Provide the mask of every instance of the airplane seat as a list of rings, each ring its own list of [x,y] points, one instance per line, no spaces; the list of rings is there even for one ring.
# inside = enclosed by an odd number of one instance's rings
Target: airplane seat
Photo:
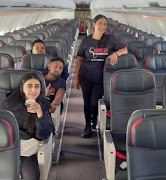
[[[127,47],[128,51],[129,54],[133,54],[135,48],[139,47],[140,46],[147,46],[147,44],[145,42],[141,41],[131,41],[127,43]]]
[[[1,47],[6,44],[1,40],[0,41],[0,47]]]
[[[46,88],[45,84],[45,80],[44,77],[41,72],[33,70],[7,70],[0,73],[0,105],[2,104],[5,99],[18,85],[20,81],[24,75],[30,72],[36,72],[39,76],[42,82],[43,86],[42,85],[43,91],[44,93]],[[38,152],[38,161],[40,172],[40,180],[47,180],[49,171],[51,165],[52,159],[52,153],[54,144],[52,132],[49,137],[40,142],[39,148],[37,152]],[[44,94],[45,96],[45,93]],[[5,172],[6,174],[6,171]]]
[[[158,41],[163,41],[163,38],[161,37],[148,37],[145,39],[145,43],[146,42],[148,46],[154,46],[154,44]]]
[[[165,142],[166,130],[165,132],[166,126],[166,113],[165,109],[150,109],[146,110],[138,110],[133,113],[130,118],[127,127],[126,140],[127,158],[128,180],[139,180],[137,179],[146,180],[165,180],[166,178],[165,164],[166,160],[166,147]]]
[[[140,40],[136,37],[133,37],[127,36],[123,38],[122,37],[121,43],[126,46],[127,46],[128,43],[132,41],[138,41]]]
[[[155,35],[151,34],[149,34],[145,32],[145,33],[142,34],[142,32],[139,36],[139,39],[142,41],[146,41],[144,40],[148,37],[155,37]]]
[[[154,75],[149,71],[145,69],[131,69],[129,70],[119,70],[113,73],[110,82],[110,109],[111,113],[110,124],[110,130],[104,131],[104,156],[107,178],[107,179],[111,179],[110,176],[112,176],[112,179],[117,179],[114,177],[119,175],[124,172],[120,169],[123,168],[121,162],[123,162],[123,157],[125,160],[126,146],[126,131],[127,125],[129,118],[134,111],[140,109],[150,109],[148,108],[155,109],[156,107],[156,99],[155,82]],[[114,163],[116,160],[116,175],[115,172],[115,164],[110,164],[111,159]],[[116,156],[121,158],[115,158],[116,153]]]
[[[145,60],[148,55],[155,54],[160,54],[159,48],[158,50],[156,47],[150,46],[141,46],[136,48],[135,47],[133,54],[137,59],[138,61],[138,69],[144,69],[145,67],[144,62],[145,64]]]
[[[24,48],[25,47],[15,45],[11,46],[9,45],[5,45],[1,47],[0,48],[0,53],[4,53],[8,54],[13,58],[14,64],[15,69],[20,69],[20,61],[22,57],[26,52]]]
[[[134,37],[132,35],[127,33],[128,32],[120,32],[116,34],[118,36],[116,36],[119,41],[121,42],[123,38],[124,39],[126,37]]]
[[[65,38],[63,38],[59,36],[51,36],[47,38],[46,41],[57,41],[61,43],[62,47],[62,58],[66,63],[67,57],[67,53],[68,55],[67,50],[67,44]]]
[[[29,32],[29,33],[33,33],[35,31],[31,28],[25,27],[27,28],[22,28],[18,30],[25,30]]]
[[[43,73],[44,73],[48,71],[48,64],[50,63],[51,57],[50,57],[46,54],[28,54],[24,55],[21,59],[21,69],[26,69],[37,70]]]
[[[50,55],[48,56],[54,57],[59,56],[59,53],[57,48],[53,46],[46,46],[46,51],[47,55]]]
[[[22,34],[22,36],[26,36],[30,33],[26,30],[16,30],[12,32],[16,32]]]
[[[4,42],[5,45],[9,45],[11,42],[15,40],[13,36],[7,35],[1,35],[0,38],[0,40]]]
[[[166,54],[166,41],[158,41],[156,42],[155,42],[154,46],[159,49],[161,54]]]
[[[17,123],[17,122],[14,116],[11,112],[4,110],[0,110],[0,138],[1,136],[0,145],[0,180],[10,179],[11,180],[17,180],[19,179],[20,165],[20,146],[19,129]]]
[[[137,62],[136,58],[132,55],[131,54],[127,54],[118,57],[118,63],[115,65],[110,65],[110,59],[106,59],[105,64],[105,66],[103,72],[104,90],[104,94],[103,98],[98,101],[98,113],[99,111],[98,119],[98,123],[101,134],[103,134],[104,130],[109,128],[109,124],[110,124],[107,120],[107,115],[106,115],[108,110],[110,110],[110,79],[113,73],[118,70],[123,69],[132,69],[137,67]]]
[[[0,70],[10,69],[14,69],[14,62],[12,58],[9,54],[1,53],[0,54]]]
[[[166,76],[164,77],[163,90],[163,108],[166,108]]]
[[[58,53],[59,57],[63,58],[63,44],[59,41],[51,41],[45,40],[44,42],[45,46],[54,46],[57,50],[58,48],[59,55]],[[64,61],[65,61],[65,60],[64,59]]]
[[[34,41],[40,38],[37,36],[30,36],[28,33],[28,36],[24,36],[20,39],[23,40],[28,40],[33,42]]]
[[[36,36],[43,41],[44,39],[45,41],[45,35],[43,33],[39,32],[35,32],[33,33],[29,33],[28,36],[35,36],[36,38]]]
[[[146,57],[145,64],[145,68],[149,70],[154,73],[156,85],[156,100],[157,105],[162,105],[163,103],[162,104],[163,98],[163,92],[162,94],[163,88],[163,84],[166,71],[166,54],[159,54],[155,55],[150,55]]]
[[[16,41],[12,41],[10,44],[11,46],[14,45],[21,46],[25,48],[26,52],[26,54],[29,54],[31,52],[32,48],[32,41],[28,40],[14,40]]]
[[[22,34],[18,32],[9,32],[4,35],[9,35],[13,37],[14,37],[15,40],[20,40],[22,36]]]

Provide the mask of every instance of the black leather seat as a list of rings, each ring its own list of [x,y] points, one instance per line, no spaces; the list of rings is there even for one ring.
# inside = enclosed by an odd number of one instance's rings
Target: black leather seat
[[[154,45],[155,47],[159,49],[161,54],[166,54],[166,41],[157,41]]]
[[[1,53],[0,54],[0,70],[9,69],[14,69],[14,62],[12,58],[9,54]]]
[[[45,91],[45,80],[43,76],[39,71],[31,70],[7,70],[0,73],[0,106],[4,100],[17,86],[24,75],[30,72],[36,72],[39,76],[42,82],[43,86],[42,85],[43,91],[44,93]]]
[[[157,54],[155,55],[150,55],[146,57],[145,64],[145,68],[153,72],[155,77],[156,89],[156,97],[157,105],[162,105],[163,97],[163,92],[162,94],[163,89],[164,77],[165,77],[166,69],[166,54]]]
[[[147,109],[152,108],[150,109],[156,108],[156,99],[155,82],[154,75],[150,71],[142,69],[134,69],[132,70],[121,70],[117,71],[112,75],[110,83],[110,109],[111,113],[110,126],[111,126],[110,131],[112,135],[115,145],[116,149],[119,151],[126,151],[125,143],[126,141],[126,130],[128,121],[130,116],[135,110],[142,109]]]
[[[14,116],[11,112],[3,110],[0,110],[0,180],[19,180],[20,164],[20,148],[19,131],[18,126],[16,120]]]
[[[146,43],[143,41],[132,41],[128,43],[127,46],[128,52],[129,54],[133,54],[135,48],[136,48],[140,46],[146,46]]]
[[[136,58],[132,55],[131,54],[127,54],[125,55],[119,56],[118,58],[118,62],[117,64],[112,66],[111,64],[110,66],[110,59],[106,59],[105,63],[104,72],[103,70],[104,92],[104,101],[106,105],[107,109],[110,109],[110,79],[113,73],[118,70],[125,69],[129,69],[136,68],[137,66],[137,62]]]
[[[137,58],[138,62],[138,68],[140,69],[145,68],[144,62],[147,56],[149,55],[156,54],[160,54],[160,52],[156,47],[148,46],[141,46],[136,48],[135,48],[133,53],[136,58]]]
[[[51,57],[47,56],[49,55],[43,54],[26,54],[26,55],[22,57],[21,62],[21,69],[31,69],[41,71],[43,73],[48,71],[48,64],[50,63]]]
[[[166,145],[165,141],[166,133],[165,128],[166,130],[166,109],[158,109],[154,110],[150,109],[148,110],[139,110],[134,112],[131,116],[128,123],[127,130],[126,147],[127,145],[127,154],[128,176],[128,180],[165,180],[166,178],[165,164],[166,160]]]

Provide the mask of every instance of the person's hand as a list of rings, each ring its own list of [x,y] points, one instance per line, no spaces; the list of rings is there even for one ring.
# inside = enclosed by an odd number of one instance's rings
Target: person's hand
[[[51,109],[49,109],[49,110],[50,113],[54,113],[57,107],[58,106],[54,104],[56,103],[51,103]]]
[[[115,53],[113,53],[113,54],[107,57],[108,58],[110,58],[110,64],[113,65],[117,64],[118,60],[118,55]]]
[[[75,88],[79,90],[79,82],[78,78],[75,78],[74,83]]]
[[[46,88],[46,96],[50,96],[51,94],[51,83],[49,83],[49,84]]]
[[[27,110],[29,113],[37,113],[38,118],[42,117],[43,115],[43,113],[41,107],[39,103],[35,102],[34,104],[33,102]]]

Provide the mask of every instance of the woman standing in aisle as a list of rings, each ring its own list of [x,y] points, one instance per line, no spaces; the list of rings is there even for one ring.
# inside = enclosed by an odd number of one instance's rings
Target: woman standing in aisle
[[[75,79],[75,88],[78,89],[80,84],[83,93],[84,105],[84,110],[86,125],[81,137],[88,138],[92,136],[91,122],[92,120],[92,128],[96,129],[98,110],[98,100],[102,98],[103,94],[103,73],[104,63],[106,58],[110,58],[110,64],[115,65],[118,60],[118,56],[128,53],[127,48],[123,46],[120,42],[111,35],[105,34],[107,27],[107,18],[103,15],[99,14],[94,18],[93,25],[94,29],[94,33],[84,38],[83,39],[79,48],[77,55],[77,61]]]

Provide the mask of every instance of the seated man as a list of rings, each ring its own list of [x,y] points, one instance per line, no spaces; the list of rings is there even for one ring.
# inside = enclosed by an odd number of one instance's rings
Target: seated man
[[[39,39],[38,39],[34,41],[32,45],[32,48],[31,53],[34,54],[47,54],[46,50],[45,45],[43,41]],[[62,72],[61,77],[62,78],[66,80],[67,80],[67,79],[69,76],[68,70],[68,66],[64,63],[64,67]],[[56,57],[58,55],[54,53],[52,53],[48,54],[48,55],[52,57]]]
[[[56,110],[57,106],[61,104],[63,97],[65,93],[66,87],[66,81],[62,78],[60,77],[63,70],[64,64],[64,60],[59,57],[54,57],[53,59],[52,57],[50,64],[48,66],[48,74],[45,74],[46,90],[46,95],[49,100],[51,104],[50,114],[51,113],[52,113]]]

